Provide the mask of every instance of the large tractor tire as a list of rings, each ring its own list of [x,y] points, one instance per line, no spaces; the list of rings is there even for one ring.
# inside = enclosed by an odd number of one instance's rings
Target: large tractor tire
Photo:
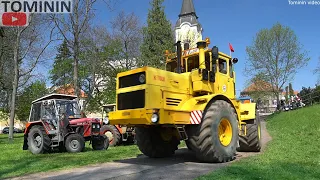
[[[116,146],[120,144],[121,142],[122,137],[116,126],[110,125],[103,125],[101,129],[102,134],[106,135],[108,137],[109,141],[109,144],[112,148],[112,146]]]
[[[203,162],[218,162],[218,163],[231,161],[231,160],[235,159],[237,145],[238,143],[238,125],[237,116],[234,109],[227,101],[217,100],[212,103],[204,112],[202,121],[200,125],[198,134],[199,134],[198,138],[192,138],[196,141],[197,147],[196,155],[199,160]]]
[[[152,158],[159,158],[172,156],[178,148],[178,145],[181,143],[175,134],[176,129],[172,128],[150,127],[136,127],[136,135],[135,135],[137,142],[137,144],[141,152],[145,155]]]
[[[92,142],[92,148],[95,150],[107,150],[109,146],[109,140],[107,136],[105,135],[101,135],[99,139],[93,139]]]
[[[50,151],[51,140],[47,134],[43,126],[39,126],[37,125],[32,127],[28,134],[28,147],[30,151],[34,154],[40,154],[45,153]]]
[[[72,153],[76,153],[84,151],[85,147],[85,140],[82,135],[75,133],[77,134],[71,134],[66,137],[65,143],[65,147],[68,152]]]
[[[256,118],[253,122],[252,124],[246,124],[245,129],[246,127],[246,136],[239,136],[239,147],[237,150],[241,152],[260,152],[261,148],[261,125],[259,116],[256,112]]]

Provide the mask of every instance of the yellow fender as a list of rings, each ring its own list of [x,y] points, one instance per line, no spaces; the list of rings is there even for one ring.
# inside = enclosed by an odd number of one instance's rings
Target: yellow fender
[[[222,94],[216,94],[212,95],[207,95],[199,97],[195,97],[190,99],[185,103],[183,105],[181,109],[185,111],[189,111],[191,112],[190,117],[190,124],[199,124],[202,122],[196,119],[198,119],[202,117],[202,112],[206,110],[211,103],[216,100],[223,100],[231,104],[232,106],[235,110],[240,124],[245,120],[250,120],[255,118],[255,103],[253,103],[241,104],[239,100],[234,99],[230,99],[226,96]]]

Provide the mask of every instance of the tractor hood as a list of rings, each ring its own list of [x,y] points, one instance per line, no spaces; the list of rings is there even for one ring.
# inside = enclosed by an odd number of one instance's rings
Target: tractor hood
[[[70,120],[70,125],[74,125],[85,124],[96,123],[100,123],[99,119],[93,118],[82,118],[78,119],[74,119]]]

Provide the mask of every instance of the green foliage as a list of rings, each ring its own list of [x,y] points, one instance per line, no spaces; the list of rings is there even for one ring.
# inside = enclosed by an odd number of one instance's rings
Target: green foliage
[[[165,62],[165,51],[167,50],[174,51],[174,38],[172,29],[170,21],[166,19],[166,16],[164,11],[163,0],[152,0],[151,4],[151,8],[148,13],[147,26],[143,28],[143,42],[141,46],[141,60],[139,63],[140,66],[150,66],[160,68],[164,68]]]
[[[260,30],[254,38],[252,45],[247,47],[246,50],[248,56],[248,60],[246,63],[245,73],[254,78],[258,74],[265,74],[265,80],[273,86],[273,92],[278,98],[279,89],[282,89],[285,84],[292,79],[293,79],[298,69],[306,65],[310,59],[307,54],[307,52],[303,51],[303,47],[298,40],[298,38],[292,29],[288,27],[284,26],[277,22],[274,26],[269,29],[265,28],[265,29]]]
[[[28,119],[32,101],[45,95],[48,93],[45,82],[37,81],[35,81],[23,90],[23,92],[17,98],[16,112],[17,116],[20,120],[25,121]]]
[[[264,180],[271,179],[319,179],[320,175],[320,167],[319,144],[318,142],[320,138],[320,105],[310,107],[282,113],[275,115],[267,120],[267,128],[272,138],[264,152],[259,155],[243,159],[237,162],[232,163],[228,167],[221,169],[202,177],[198,178],[199,180],[212,179],[238,179],[236,180],[260,179]]]
[[[298,95],[301,99],[303,103],[307,105],[311,105],[315,103],[320,103],[320,85],[319,85],[314,88],[308,87],[309,88],[303,87],[302,86],[302,90],[301,90]]]
[[[73,77],[73,67],[72,63],[73,63],[72,55],[68,47],[66,40],[65,39],[58,49],[58,52],[53,65],[53,69],[50,70],[50,75],[51,83],[55,86],[59,86],[69,84],[71,84]]]
[[[285,89],[286,89],[285,99],[286,97],[286,102],[288,102],[289,98],[290,100],[289,95],[289,87],[287,85]]]
[[[290,96],[294,96],[294,91],[292,87],[292,85],[293,84],[289,83],[289,92]]]

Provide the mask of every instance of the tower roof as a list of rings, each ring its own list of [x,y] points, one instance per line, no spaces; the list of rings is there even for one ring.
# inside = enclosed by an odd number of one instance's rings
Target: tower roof
[[[184,23],[186,22],[190,24],[192,25],[190,26],[196,26],[198,27],[198,31],[201,31],[201,26],[197,19],[198,19],[198,16],[196,14],[193,2],[193,0],[183,0],[181,11],[179,15],[179,19],[177,20],[176,25],[175,27],[178,28]]]
[[[183,3],[179,17],[189,15],[194,15],[197,19],[198,17],[196,15],[194,6],[193,1],[194,0],[183,0]]]

